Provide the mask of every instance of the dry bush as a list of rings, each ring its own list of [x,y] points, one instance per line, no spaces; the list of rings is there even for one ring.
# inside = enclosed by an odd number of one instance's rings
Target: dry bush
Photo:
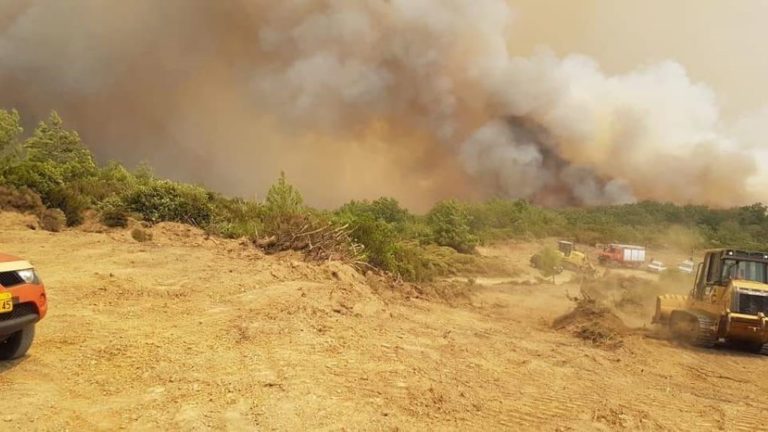
[[[151,241],[153,237],[151,232],[140,228],[136,228],[131,231],[131,235],[134,240],[141,243]]]
[[[286,251],[295,251],[302,252],[309,261],[340,261],[358,265],[364,265],[361,260],[362,256],[362,248],[353,241],[347,226],[335,224],[309,214],[294,214],[275,221],[271,231],[272,235],[255,241],[255,245],[270,254]]]
[[[106,226],[112,228],[123,228],[127,227],[128,223],[128,214],[126,211],[119,209],[109,209],[102,212],[100,216],[100,221]]]
[[[475,276],[502,275],[507,276],[520,270],[511,268],[501,260],[483,257],[478,255],[457,253],[453,248],[431,245],[421,245],[415,242],[402,242],[397,244],[394,255],[394,261],[391,271],[404,280],[414,282],[430,282],[440,278],[460,275]]]
[[[30,189],[25,187],[19,189],[8,186],[0,186],[0,210],[13,211],[24,213],[29,213],[39,215],[45,210],[45,208],[39,195]]]
[[[66,222],[68,226],[76,226],[82,224],[84,220],[83,213],[91,207],[88,197],[84,196],[77,190],[69,186],[62,186],[54,189],[46,195],[46,204],[50,207],[60,208],[64,213],[66,217]]]
[[[102,224],[108,227],[115,228],[123,228],[127,227],[129,218],[129,212],[119,199],[112,199],[106,201],[102,206],[99,217]]]
[[[52,232],[60,232],[66,225],[66,217],[63,211],[56,209],[47,209],[42,212],[40,219],[40,225],[44,230]]]

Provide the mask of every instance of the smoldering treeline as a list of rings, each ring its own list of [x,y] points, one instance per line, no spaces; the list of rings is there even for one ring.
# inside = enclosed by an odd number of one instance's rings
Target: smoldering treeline
[[[757,168],[735,141],[723,133],[715,98],[707,87],[691,82],[682,66],[671,62],[646,67],[625,75],[607,76],[591,58],[575,55],[559,58],[545,50],[525,58],[508,51],[507,42],[516,16],[505,0],[308,0],[280,1],[135,0],[130,2],[31,0],[10,0],[0,5],[0,104],[39,116],[55,108],[78,130],[101,158],[116,158],[131,164],[146,159],[162,174],[204,183],[225,192],[249,196],[267,186],[282,169],[305,191],[312,203],[331,206],[349,199],[390,195],[417,209],[445,197],[481,198],[494,196],[528,198],[547,205],[616,203],[647,199],[726,205],[738,204],[759,198],[746,184]]]

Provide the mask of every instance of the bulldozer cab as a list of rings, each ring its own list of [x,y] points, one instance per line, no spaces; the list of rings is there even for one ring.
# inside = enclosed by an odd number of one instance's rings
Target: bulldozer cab
[[[574,245],[572,242],[566,241],[559,241],[558,244],[558,248],[561,253],[566,257],[570,256],[574,249]]]
[[[765,284],[768,283],[768,253],[758,252],[748,252],[733,250],[715,250],[706,253],[704,261],[698,264],[694,288],[692,294],[693,299],[702,300],[709,297],[719,288],[725,288],[734,280],[746,280]]]

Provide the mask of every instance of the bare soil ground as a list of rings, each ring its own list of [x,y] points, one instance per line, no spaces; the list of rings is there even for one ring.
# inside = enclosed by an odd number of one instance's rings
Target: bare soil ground
[[[0,430],[82,431],[89,430],[178,430],[182,431],[255,430],[501,430],[570,431],[615,430],[764,430],[768,422],[768,358],[723,348],[702,351],[677,345],[641,328],[617,333],[621,343],[605,345],[574,336],[572,329],[553,329],[552,322],[575,307],[565,295],[579,292],[575,283],[540,284],[529,281],[473,285],[471,298],[447,302],[397,294],[339,264],[309,265],[292,256],[266,257],[239,242],[208,239],[196,230],[176,225],[155,226],[152,243],[136,243],[128,231],[47,233],[28,229],[22,216],[2,214],[0,218],[0,249],[33,260],[45,278],[51,304],[49,316],[39,324],[37,339],[26,359],[0,365],[0,391],[7,402],[0,412]],[[522,265],[535,245],[511,245],[494,251]],[[634,316],[642,327],[647,312],[642,304],[623,313]]]

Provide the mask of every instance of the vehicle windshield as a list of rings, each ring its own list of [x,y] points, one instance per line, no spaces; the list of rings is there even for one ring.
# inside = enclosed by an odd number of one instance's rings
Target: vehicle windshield
[[[768,282],[766,267],[767,263],[748,261],[742,261],[731,259],[723,260],[722,273],[722,280],[732,280],[736,279],[754,281],[764,283]]]

